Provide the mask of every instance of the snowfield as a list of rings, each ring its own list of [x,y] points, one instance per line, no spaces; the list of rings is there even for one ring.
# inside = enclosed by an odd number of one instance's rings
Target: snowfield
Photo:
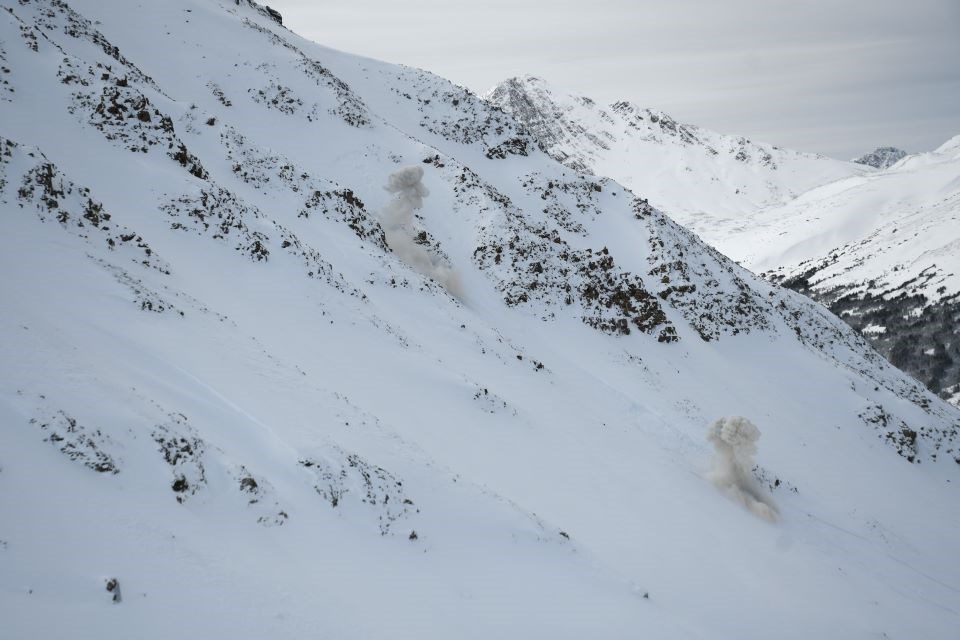
[[[817,304],[742,269],[665,215],[651,196],[561,165],[511,115],[433,74],[326,49],[297,37],[258,5],[230,0],[171,0],[160,2],[21,0],[0,10],[0,364],[0,634],[5,638],[639,638],[947,638],[960,626],[960,412],[882,359],[857,333]],[[718,485],[709,425],[729,415],[747,418],[731,470],[777,512],[764,520]],[[390,175],[415,165],[429,196],[392,218]],[[426,276],[422,257],[457,274],[454,293]],[[413,247],[391,251],[390,223],[400,224]]]

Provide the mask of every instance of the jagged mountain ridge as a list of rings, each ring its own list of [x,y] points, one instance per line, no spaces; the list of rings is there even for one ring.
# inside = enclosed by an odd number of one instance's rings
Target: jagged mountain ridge
[[[622,101],[604,107],[588,97],[569,95],[537,77],[526,76],[507,79],[487,93],[485,98],[522,122],[553,158],[576,170],[615,179],[650,200],[652,204],[668,212],[677,221],[709,240],[717,228],[738,227],[746,213],[786,202],[806,190],[832,180],[869,171],[858,165],[756,142],[741,136],[725,135],[680,122],[661,111]]]
[[[612,180],[586,177],[547,158],[524,127],[460,87],[427,73],[331,51],[293,36],[256,4],[182,0],[142,5],[80,1],[21,2],[0,13],[9,101],[1,103],[0,198],[5,232],[2,347],[0,506],[10,516],[0,523],[0,609],[12,636],[61,636],[80,625],[101,637],[168,637],[172,633],[275,637],[490,636],[508,624],[519,635],[631,637],[640,628],[660,637],[767,636],[786,622],[801,635],[859,629],[937,633],[954,626],[950,588],[957,412],[893,369],[840,322],[806,299],[758,280]],[[707,422],[733,412],[751,416],[765,431],[755,475],[780,506],[782,522],[769,526],[724,497],[705,479]],[[390,253],[379,220],[387,174],[410,162],[423,166],[431,193],[417,220],[420,241],[459,270],[466,294],[459,301]]]

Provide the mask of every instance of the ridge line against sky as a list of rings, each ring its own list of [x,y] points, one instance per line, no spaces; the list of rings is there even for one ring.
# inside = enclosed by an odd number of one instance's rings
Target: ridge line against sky
[[[667,3],[644,0],[555,0],[548,5],[530,0],[490,0],[480,3],[457,0],[356,0],[348,4],[314,0],[269,0],[291,30],[323,45],[361,55],[429,70],[482,94],[507,77],[529,74],[541,77],[557,87],[608,104],[620,99],[663,110],[683,122],[795,149],[849,159],[883,146],[897,146],[909,152],[930,151],[960,131],[960,0],[808,0],[799,3],[782,0],[677,0]]]

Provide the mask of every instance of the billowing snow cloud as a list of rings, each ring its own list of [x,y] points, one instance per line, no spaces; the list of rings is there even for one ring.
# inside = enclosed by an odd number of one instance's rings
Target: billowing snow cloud
[[[424,198],[429,195],[429,191],[422,183],[424,172],[422,167],[414,165],[401,168],[389,175],[387,183],[384,189],[394,195],[393,199],[385,206],[381,214],[381,221],[388,246],[401,259],[418,272],[440,283],[453,295],[460,297],[462,292],[458,274],[438,257],[430,253],[426,247],[416,241],[416,234],[413,224],[414,211],[422,207]]]
[[[760,436],[760,431],[754,424],[744,417],[735,416],[722,418],[713,423],[708,432],[708,438],[715,448],[715,455],[711,472],[709,477],[713,483],[731,498],[741,503],[754,514],[768,521],[775,521],[778,516],[778,510],[769,497],[764,494],[761,488],[751,474],[753,466],[753,457],[757,451],[756,443]]]

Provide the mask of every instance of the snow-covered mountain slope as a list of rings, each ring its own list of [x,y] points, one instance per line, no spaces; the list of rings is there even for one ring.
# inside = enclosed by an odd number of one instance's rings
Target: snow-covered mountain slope
[[[960,621],[958,412],[894,368],[821,306],[742,270],[615,181],[582,176],[545,156],[524,128],[471,93],[429,73],[332,51],[290,34],[262,8],[232,0],[171,0],[160,2],[21,0],[0,10],[3,92],[0,104],[0,300],[0,618],[5,638],[333,637],[800,638],[948,637]],[[760,519],[712,484],[707,426],[724,415],[745,415],[762,430],[751,489],[780,511],[775,523]],[[389,175],[410,164],[421,168],[429,195],[412,220],[411,241],[423,253],[391,251],[398,230],[381,223]],[[456,271],[459,298],[420,274],[440,264]],[[410,267],[397,256],[428,256]]]
[[[788,286],[821,301],[870,338],[874,345],[895,364],[915,376],[945,398],[960,402],[960,193],[960,135],[932,152],[908,156],[884,172],[839,181],[809,192],[784,207],[767,211],[755,218],[750,239],[732,237],[726,242],[733,255],[745,256],[747,265]]]
[[[708,239],[720,228],[738,227],[745,214],[787,202],[806,190],[836,179],[868,172],[866,167],[817,155],[802,153],[677,122],[665,113],[626,102],[603,106],[589,98],[566,93],[533,76],[510,78],[491,90],[485,97],[524,124],[552,157],[577,170],[615,179],[668,213],[676,220]]]
[[[895,147],[878,147],[873,151],[857,158],[852,161],[856,163],[871,166],[877,169],[884,169],[888,168],[906,156],[906,152]]]
[[[826,304],[864,334],[891,361],[955,404],[960,403],[960,346],[955,286],[940,281],[955,274],[960,230],[957,219],[960,167],[955,160],[955,140],[933,153],[910,156],[886,146],[849,163],[772,147],[678,123],[662,113],[620,102],[605,109],[588,98],[568,95],[533,77],[508,79],[489,93],[488,99],[523,122],[545,150],[562,163],[591,174],[609,176],[644,196],[726,255]],[[891,170],[879,173],[860,165]]]

